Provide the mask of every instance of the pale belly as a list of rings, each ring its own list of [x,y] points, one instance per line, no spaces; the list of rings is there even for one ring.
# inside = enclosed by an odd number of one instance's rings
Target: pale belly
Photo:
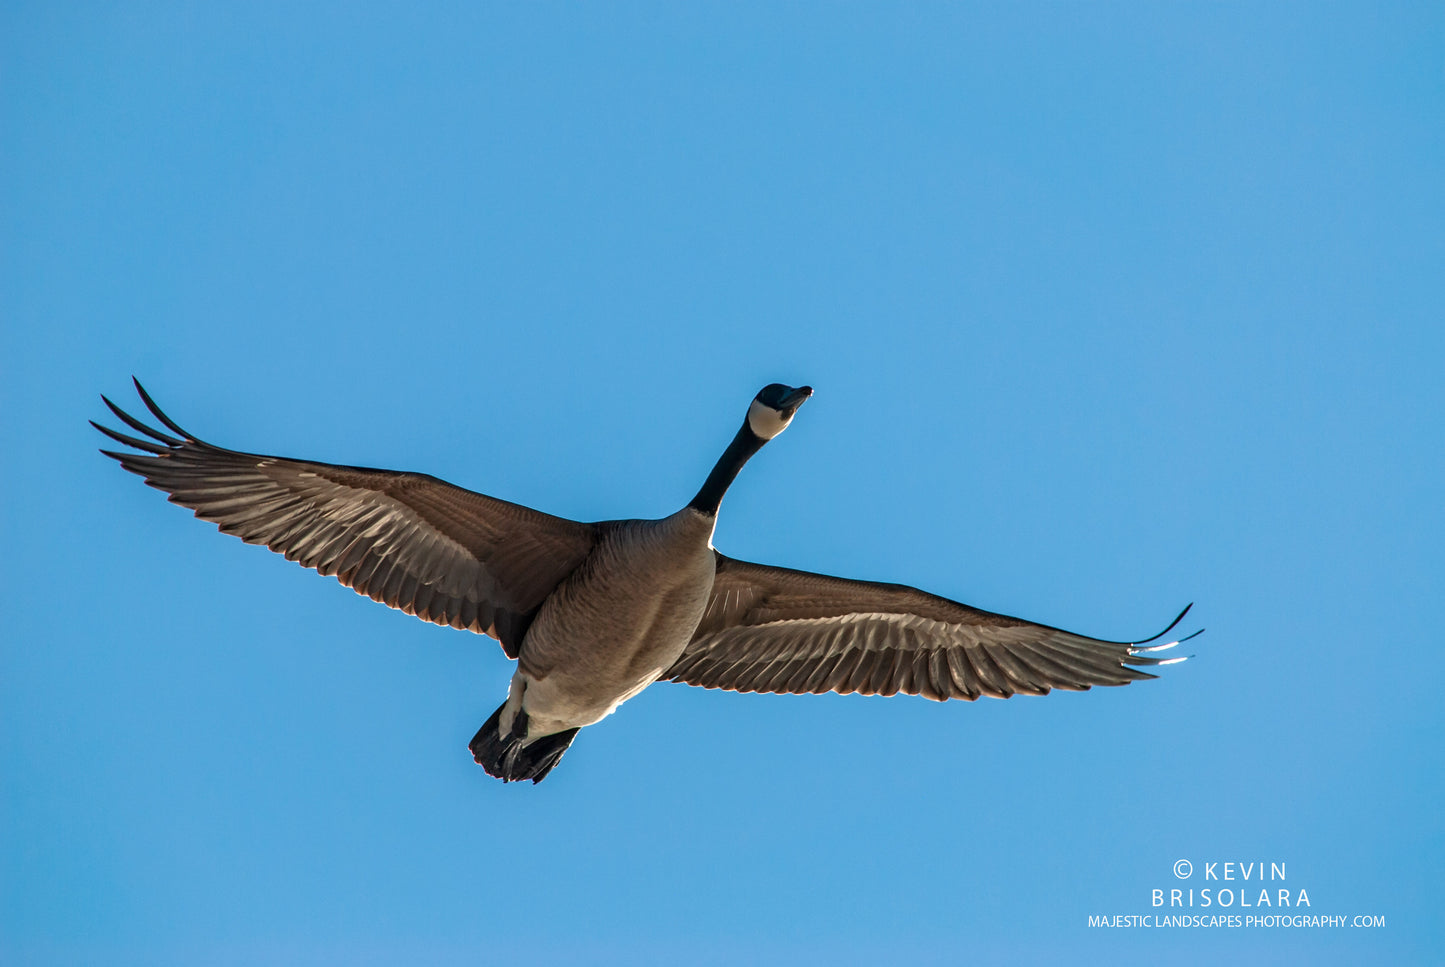
[[[701,520],[684,519],[668,530],[658,527],[643,540],[621,539],[598,549],[597,558],[547,600],[527,634],[501,725],[508,730],[518,708],[526,709],[529,740],[570,728],[594,724],[652,683],[681,655],[701,619],[711,592],[715,568],[713,552],[707,542],[712,527],[701,528]]]

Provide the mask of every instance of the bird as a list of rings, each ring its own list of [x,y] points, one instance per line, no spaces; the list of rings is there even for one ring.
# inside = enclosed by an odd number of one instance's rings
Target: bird
[[[506,697],[468,743],[475,762],[504,782],[545,779],[584,727],[594,724],[658,680],[740,692],[917,695],[939,701],[1115,686],[1157,677],[1144,669],[1185,660],[1160,654],[1195,635],[1156,645],[1188,614],[1188,606],[1160,633],[1133,643],[1099,639],[973,607],[905,585],[854,580],[734,559],[716,551],[711,542],[722,498],[746,462],[786,429],[814,391],[808,386],[769,383],[749,402],[744,421],[695,495],[682,509],[665,518],[579,522],[467,490],[432,476],[235,451],[211,444],[180,428],[134,377],[135,392],[162,430],[135,418],[102,394],[109,411],[140,438],[91,421],[92,427],[129,449],[100,451],[221,531],[268,548],[378,601],[429,622],[491,636],[516,664]]]

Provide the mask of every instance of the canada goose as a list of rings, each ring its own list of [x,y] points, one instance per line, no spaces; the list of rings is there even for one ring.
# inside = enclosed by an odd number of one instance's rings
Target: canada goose
[[[490,635],[517,664],[507,697],[472,739],[469,749],[489,774],[507,781],[545,778],[582,727],[596,722],[658,679],[745,692],[917,694],[936,700],[1047,693],[1053,688],[1080,690],[1156,677],[1137,668],[1178,662],[1153,655],[1178,643],[1142,647],[1176,627],[1188,607],[1163,632],[1142,642],[1111,642],[977,609],[903,585],[857,581],[734,560],[713,550],[711,539],[721,498],[748,458],[787,427],[812,388],[770,384],[752,399],[743,424],[689,504],[662,520],[571,521],[453,486],[429,475],[344,466],[246,453],[216,447],[191,435],[166,416],[136,380],[140,400],[172,436],[145,424],[101,396],[114,415],[148,440],[91,424],[111,438],[142,453],[100,451],[222,531],[258,543],[392,607],[432,622]]]

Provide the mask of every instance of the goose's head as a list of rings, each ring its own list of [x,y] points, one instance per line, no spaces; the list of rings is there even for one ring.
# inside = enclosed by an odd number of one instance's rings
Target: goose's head
[[[756,396],[750,405],[747,417],[747,425],[756,436],[765,441],[770,440],[786,429],[798,409],[812,394],[812,388],[807,386],[793,387],[775,382],[763,388]]]

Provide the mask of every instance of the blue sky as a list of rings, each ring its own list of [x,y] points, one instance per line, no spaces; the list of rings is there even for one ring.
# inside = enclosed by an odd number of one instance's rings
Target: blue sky
[[[380,6],[9,4],[1,15],[5,498],[0,714],[0,959],[13,964],[720,963],[1020,962],[1436,963],[1443,957],[1441,644],[1445,209],[1445,18],[1437,5],[696,4]],[[916,585],[981,606],[1108,638],[1151,635],[1191,599],[1194,659],[1143,685],[1004,702],[757,696],[657,685],[581,736],[547,783],[503,787],[474,766],[464,746],[504,693],[511,666],[491,640],[419,623],[193,520],[96,454],[101,392],[126,401],[134,373],[183,426],[228,447],[432,473],[470,488],[582,519],[665,515],[688,501],[760,386],[778,379],[818,388],[792,429],[747,466],[722,508],[717,547],[746,559]],[[1278,861],[1318,915],[1383,915],[1383,928],[1089,928],[1089,914],[1152,915],[1151,890],[1202,886],[1206,863]]]

